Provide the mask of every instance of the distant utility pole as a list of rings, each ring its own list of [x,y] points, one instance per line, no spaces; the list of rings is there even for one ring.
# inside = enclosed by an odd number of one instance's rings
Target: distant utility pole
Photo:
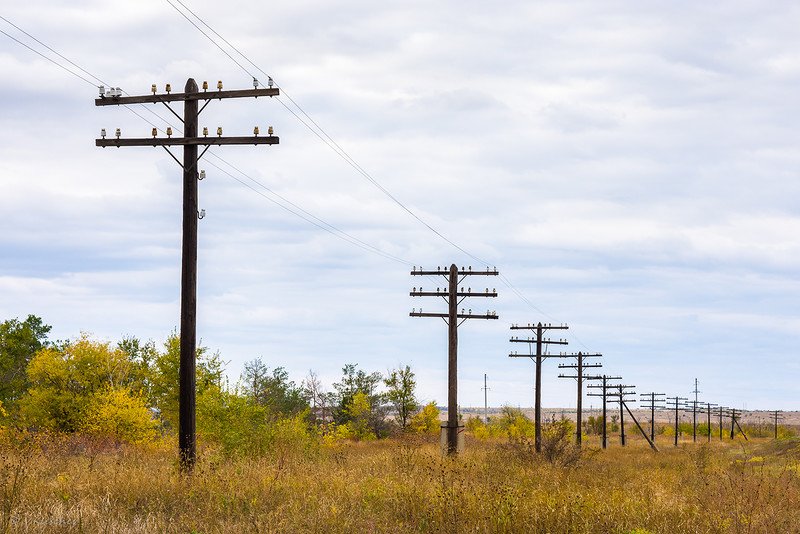
[[[101,138],[96,140],[96,147],[144,146],[163,147],[183,169],[183,214],[179,390],[179,451],[181,468],[186,472],[191,472],[196,461],[195,420],[196,310],[197,256],[197,221],[204,216],[204,211],[198,211],[198,162],[210,146],[262,144],[279,144],[279,138],[272,135],[272,127],[268,127],[268,135],[260,138],[258,127],[254,129],[254,137],[222,137],[222,128],[217,128],[217,137],[208,137],[208,129],[204,128],[202,137],[198,136],[198,116],[212,100],[279,95],[279,88],[273,88],[271,77],[267,88],[258,89],[258,80],[253,80],[254,89],[223,91],[221,80],[217,84],[217,90],[208,91],[208,84],[204,81],[202,93],[194,80],[190,78],[186,83],[184,93],[172,93],[170,84],[166,84],[166,92],[159,94],[155,84],[151,87],[152,95],[124,96],[119,88],[112,88],[107,92],[104,86],[100,86],[100,97],[95,100],[95,106],[123,105],[151,103],[165,105],[184,125],[184,137],[172,137],[172,128],[167,128],[167,138],[157,138],[157,128],[152,129],[152,138],[121,138],[120,128],[116,129],[114,138],[107,138],[105,129],[101,130]],[[183,118],[169,106],[169,102],[184,102]],[[169,150],[169,146],[183,146],[183,163]],[[206,147],[198,157],[198,146]],[[202,100],[207,102],[198,110],[198,103]]]
[[[708,441],[710,444],[712,432],[711,423],[712,406],[716,406],[716,404],[714,403],[708,403],[707,401],[706,405],[707,415],[707,419]]]
[[[582,443],[582,409],[583,387],[583,381],[589,379],[596,379],[600,377],[595,375],[591,377],[584,374],[584,369],[591,368],[598,368],[602,367],[602,363],[585,363],[586,358],[601,357],[601,354],[585,354],[578,352],[577,354],[567,355],[576,358],[576,364],[559,364],[558,369],[575,369],[576,375],[569,375],[559,374],[559,378],[569,378],[576,379],[577,383],[576,439],[576,444],[579,448]]]
[[[722,406],[718,406],[719,429],[719,438],[721,442],[723,439],[723,416],[728,416],[729,412],[728,408]]]
[[[693,441],[696,442],[697,440],[697,419],[698,405],[703,404],[696,400],[692,400],[685,403],[684,408],[687,411],[691,410],[693,418],[693,422],[692,426],[693,430]]]
[[[594,377],[588,377],[589,380],[595,379],[602,380],[601,384],[591,384],[586,387],[590,389],[600,389],[601,393],[588,393],[587,396],[595,396],[602,397],[602,447],[603,449],[607,448],[607,398],[609,395],[608,391],[612,386],[607,382],[610,380],[620,380],[622,377],[603,375],[596,378]]]
[[[730,411],[731,421],[731,425],[730,438],[733,440],[735,436],[735,429],[738,428],[740,432],[747,442],[749,441],[745,433],[740,425],[738,421],[737,415],[742,415],[741,411],[731,407]]]
[[[630,395],[635,395],[635,392],[626,390],[634,388],[636,386],[630,385],[618,384],[614,386],[618,391],[610,395],[618,399],[620,411],[620,441],[622,447],[626,446],[626,440],[624,418],[624,410],[626,402],[625,396]],[[629,402],[636,402],[633,400]]]
[[[626,401],[622,400],[621,403],[628,412],[631,418],[635,424],[637,428],[653,450],[657,452],[660,452],[653,440],[649,437],[635,417],[633,413],[628,406]]]
[[[666,403],[667,401],[668,408],[674,408],[675,421],[674,428],[674,444],[677,448],[678,445],[679,425],[679,410],[682,406],[682,401],[685,401],[689,399],[677,396],[676,396],[674,397],[667,397]]]
[[[415,276],[443,276],[447,283],[447,288],[436,288],[436,291],[424,291],[422,287],[414,287],[409,295],[413,297],[425,297],[430,296],[443,298],[448,305],[448,313],[423,313],[422,308],[418,312],[414,308],[409,315],[413,317],[429,317],[442,318],[448,326],[448,409],[447,432],[447,454],[456,454],[458,450],[458,437],[459,431],[457,389],[457,352],[458,341],[457,328],[468,319],[499,319],[495,311],[488,311],[484,314],[473,314],[472,308],[465,312],[464,307],[458,314],[458,306],[466,297],[498,297],[495,289],[489,291],[488,286],[484,292],[473,292],[470,287],[465,291],[462,286],[459,290],[459,285],[469,276],[481,275],[486,276],[495,276],[499,274],[496,268],[491,270],[487,267],[486,271],[473,271],[472,267],[460,269],[453,263],[448,270],[438,266],[436,271],[425,271],[422,267],[413,269],[410,275]]]
[[[655,442],[655,412],[656,408],[664,408],[663,404],[666,399],[660,397],[665,397],[665,393],[659,393],[652,392],[648,393],[644,393],[640,394],[640,400],[644,403],[648,404],[642,404],[642,408],[647,409],[649,408],[651,413],[650,424],[650,438],[653,443]]]
[[[484,392],[484,423],[488,424],[488,391],[489,389],[487,383],[487,374],[484,374],[484,386],[482,389]]]
[[[773,410],[772,412],[774,423],[774,438],[778,440],[778,426],[779,420],[783,420],[784,417],[781,410]]]
[[[532,330],[536,336],[533,339],[529,337],[525,339],[521,339],[517,337],[511,337],[510,342],[515,343],[526,343],[529,348],[529,354],[518,354],[516,351],[508,356],[513,358],[520,357],[525,357],[533,359],[535,363],[535,404],[534,408],[535,426],[535,448],[536,452],[541,452],[541,378],[542,364],[543,360],[552,357],[562,358],[568,356],[564,355],[543,355],[543,346],[548,345],[565,345],[569,343],[562,339],[556,340],[544,339],[544,333],[550,330],[567,330],[568,326],[563,324],[559,325],[543,325],[540,321],[537,325],[531,325],[530,323],[526,326],[512,325],[510,330]],[[532,345],[535,345],[536,353],[532,354]]]
[[[695,397],[692,405],[693,409],[692,408],[693,418],[693,441],[695,442],[697,441],[696,430],[697,424],[696,420],[697,408],[699,402],[698,398],[698,394],[701,392],[698,388],[698,379],[696,378],[694,379],[695,385],[695,389],[690,393],[694,393]]]

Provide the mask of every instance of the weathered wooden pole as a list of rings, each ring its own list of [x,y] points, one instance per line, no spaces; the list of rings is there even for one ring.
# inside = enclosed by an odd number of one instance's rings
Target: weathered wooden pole
[[[606,404],[607,396],[607,377],[604,375],[602,379],[602,447],[603,449],[607,448],[607,408]]]
[[[624,390],[622,384],[619,387],[620,413],[620,432],[621,445],[624,447],[626,444],[625,430],[624,419]]]
[[[535,412],[534,416],[535,432],[535,452],[541,452],[542,433],[541,432],[541,388],[542,366],[542,344],[543,332],[542,323],[538,322],[536,331],[537,333],[536,345],[535,376]]]
[[[458,299],[457,293],[458,285],[458,267],[452,263],[449,270],[448,303],[448,415],[447,448],[448,454],[456,454],[458,450],[458,432],[457,369],[458,323],[457,313]]]
[[[181,467],[186,471],[191,471],[196,461],[195,369],[196,365],[196,310],[197,256],[198,194],[198,171],[197,167],[198,145],[188,145],[184,145],[183,165],[182,261],[181,294],[180,356],[179,371],[179,454]],[[198,114],[198,100],[188,98],[184,103],[184,138],[197,138]],[[185,85],[185,94],[198,93],[198,87],[194,79],[190,78]]]
[[[576,432],[576,443],[578,447],[582,447],[582,408],[583,386],[583,355],[580,351],[577,356],[577,387],[578,391],[577,395]]]
[[[647,441],[651,448],[657,452],[660,452],[653,440],[649,439],[646,433],[625,402],[625,408],[628,412],[640,432]]]

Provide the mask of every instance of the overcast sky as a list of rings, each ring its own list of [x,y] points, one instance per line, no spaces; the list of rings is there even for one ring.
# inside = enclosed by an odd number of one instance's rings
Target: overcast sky
[[[743,408],[798,409],[800,306],[800,179],[800,6],[795,2],[425,2],[184,0],[186,4],[281,86],[284,97],[211,102],[199,124],[237,136],[273,125],[280,145],[215,148],[204,159],[199,203],[208,215],[199,224],[198,334],[204,345],[220,352],[234,381],[247,361],[259,356],[271,367],[284,366],[298,383],[313,368],[330,388],[345,363],[383,372],[404,363],[415,369],[421,399],[446,403],[446,326],[441,320],[409,318],[412,307],[444,312],[444,302],[407,296],[420,279],[409,275],[409,266],[354,246],[278,207],[263,186],[367,244],[414,265],[496,266],[529,304],[498,278],[488,280],[501,296],[464,303],[476,310],[497,310],[499,321],[469,321],[459,329],[460,403],[483,405],[483,373],[489,374],[489,404],[532,405],[533,363],[508,357],[511,323],[567,322],[568,351],[602,352],[605,370],[644,391],[687,396],[697,376],[703,400]],[[179,325],[181,171],[161,148],[96,149],[100,128],[121,128],[124,137],[148,137],[152,125],[179,124],[164,106],[125,108],[94,106],[96,80],[81,81],[0,33],[0,251],[0,320],[36,314],[53,326],[53,338],[75,338],[82,330],[109,342],[128,334],[161,342]],[[152,83],[181,90],[189,76],[231,89],[252,87],[252,79],[164,0],[128,2],[43,0],[5,3],[0,14],[102,80],[133,94],[147,94]],[[474,257],[448,244],[369,182],[286,109],[299,113],[291,96],[362,168],[417,216]],[[545,362],[543,396],[545,406],[575,406],[574,382],[557,379],[557,360]],[[67,66],[63,61],[0,19],[0,29]],[[266,77],[230,51],[263,85]]]

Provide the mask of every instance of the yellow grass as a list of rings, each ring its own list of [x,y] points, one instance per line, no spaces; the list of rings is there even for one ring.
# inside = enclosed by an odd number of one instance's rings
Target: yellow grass
[[[0,483],[2,487],[2,529],[6,532],[149,532],[338,532],[350,534],[376,532],[572,532],[577,533],[800,532],[800,472],[797,442],[684,444],[677,449],[663,442],[661,454],[652,453],[640,439],[623,449],[616,442],[609,450],[589,452],[575,467],[558,467],[508,445],[505,441],[480,442],[468,439],[466,452],[455,460],[440,456],[437,444],[398,440],[341,444],[334,447],[277,450],[271,457],[256,459],[222,459],[210,448],[203,449],[195,474],[190,478],[179,475],[171,443],[148,447],[120,446],[75,439],[54,438],[23,445],[1,445]]]

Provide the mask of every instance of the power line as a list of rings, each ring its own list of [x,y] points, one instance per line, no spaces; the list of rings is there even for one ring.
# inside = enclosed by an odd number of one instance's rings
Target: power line
[[[276,80],[275,85],[280,88],[282,93],[299,111],[309,122],[305,120],[287,105],[278,99],[285,109],[291,113],[295,118],[339,156],[359,174],[366,179],[396,204],[438,237],[471,259],[488,266],[490,263],[470,252],[443,234],[419,216],[382,185],[336,142],[286,91]],[[214,35],[248,63],[256,70],[274,81],[273,77],[261,68],[245,54],[217,31],[200,16],[181,0],[173,0],[190,14]],[[208,34],[204,31],[170,0],[165,0],[177,11],[206,37],[211,43],[228,57],[247,74],[255,79],[251,71],[246,68]],[[502,275],[500,277],[504,284],[526,304],[543,315],[555,321],[550,315],[545,313],[518,290],[506,276]],[[572,335],[582,347],[589,349],[578,337]]]
[[[207,162],[213,167],[219,170],[232,179],[285,210],[289,213],[347,242],[364,250],[405,265],[413,265],[414,263],[389,253],[354,236],[332,224],[314,215],[297,204],[282,196],[228,161],[212,152],[208,153],[249,180],[268,193],[268,195],[240,179],[212,162]],[[1,19],[63,60],[95,80],[105,85],[110,85],[99,77],[88,71],[79,65],[1,15]],[[95,87],[95,83],[83,76],[71,70],[52,58],[48,57],[25,43],[0,30],[5,35],[11,39],[71,74]],[[148,107],[140,104],[145,109],[181,134],[182,130]],[[129,105],[124,105],[125,108],[154,128],[161,129]],[[277,197],[280,202],[269,196]]]
[[[281,89],[283,94],[299,111],[302,117],[279,98],[280,104],[355,170],[406,212],[440,238],[470,258],[485,265],[490,264],[459,245],[434,228],[398,199],[355,161],[285,90]],[[209,163],[231,178],[290,213],[323,230],[355,246],[390,260],[407,265],[415,263],[386,252],[366,242],[315,216],[298,205],[279,195],[263,184],[219,156],[208,152],[220,161],[229,166],[261,188],[294,208],[289,208],[263,192],[249,185],[213,163]],[[2,20],[83,73],[105,85],[110,85],[99,77],[85,69],[42,41],[4,17],[0,16]],[[272,78],[180,0],[175,0],[215,35],[264,75]],[[2,30],[4,35],[62,69],[85,82],[96,87],[95,83]],[[171,0],[166,0],[169,4],[240,68],[253,78],[252,73],[248,70],[184,13],[173,4]],[[551,320],[557,321],[532,302],[504,275],[500,275],[500,279],[522,302]],[[164,130],[127,104],[126,109],[164,134]],[[174,126],[166,119],[147,106],[140,104],[143,109],[180,133],[180,129]],[[583,347],[588,348],[573,332],[572,337]]]

